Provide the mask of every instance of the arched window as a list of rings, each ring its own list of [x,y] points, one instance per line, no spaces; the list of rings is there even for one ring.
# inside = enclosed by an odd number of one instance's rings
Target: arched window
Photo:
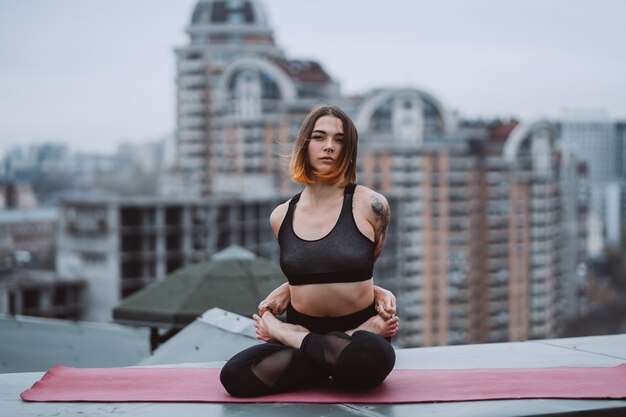
[[[250,67],[245,67],[235,71],[230,80],[228,87],[228,96],[233,104],[232,108],[234,113],[240,116],[253,118],[261,115],[262,113],[270,111],[276,107],[276,102],[282,98],[281,90],[275,80],[261,69]]]
[[[261,107],[262,89],[260,75],[258,71],[251,69],[243,69],[233,76],[233,87],[231,91],[234,101],[234,110],[237,115],[245,117],[256,117],[261,115]]]
[[[397,96],[393,98],[392,111],[392,122],[393,134],[396,139],[401,142],[423,144],[423,134],[424,130],[422,101],[419,97],[413,96]]]

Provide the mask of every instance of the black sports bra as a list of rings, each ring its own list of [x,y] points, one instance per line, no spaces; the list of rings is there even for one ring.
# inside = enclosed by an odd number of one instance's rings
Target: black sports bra
[[[373,276],[374,254],[375,244],[358,229],[352,213],[352,198],[357,184],[350,184],[345,188],[343,204],[339,218],[333,229],[323,238],[315,240],[304,240],[297,236],[293,229],[293,219],[296,205],[300,198],[301,192],[291,199],[287,213],[283,221],[278,234],[278,241],[281,249],[280,256],[280,265],[290,284],[295,285],[365,281]]]

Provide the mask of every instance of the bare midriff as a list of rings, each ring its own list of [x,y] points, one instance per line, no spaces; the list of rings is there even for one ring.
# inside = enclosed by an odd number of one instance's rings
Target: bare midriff
[[[374,295],[373,278],[365,281],[344,283],[315,284],[290,286],[291,303],[298,312],[311,316],[320,317],[336,317],[348,315],[363,310],[372,304],[374,300]]]

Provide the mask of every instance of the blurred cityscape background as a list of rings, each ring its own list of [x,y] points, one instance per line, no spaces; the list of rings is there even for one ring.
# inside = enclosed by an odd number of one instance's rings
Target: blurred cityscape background
[[[461,2],[447,2],[449,21],[426,22],[427,7],[416,2],[363,2],[363,20],[359,22],[359,2],[335,7],[335,3],[237,0],[191,0],[174,3],[181,39],[177,45],[144,41],[133,46],[137,54],[121,59],[142,60],[142,48],[161,50],[168,58],[154,66],[170,66],[175,72],[165,88],[174,92],[169,117],[174,131],[157,133],[148,125],[145,137],[127,141],[103,135],[99,128],[113,120],[102,106],[92,111],[93,134],[84,134],[81,144],[64,139],[61,120],[49,133],[21,134],[59,110],[54,102],[27,109],[8,79],[2,81],[11,97],[2,100],[0,180],[0,315],[111,322],[115,307],[150,284],[179,276],[182,268],[199,265],[234,245],[277,264],[279,249],[268,221],[270,210],[300,190],[285,174],[288,151],[306,112],[319,103],[337,104],[351,115],[359,131],[358,182],[386,195],[393,211],[386,248],[376,265],[375,282],[397,294],[401,328],[395,345],[409,347],[508,341],[626,332],[626,228],[626,85],[623,48],[594,47],[591,27],[609,31],[620,4],[611,2],[513,2],[508,7],[522,9],[553,29],[547,35],[511,15],[502,15],[483,2],[477,2],[476,24],[468,26],[482,37],[504,37],[508,27],[501,19],[512,19],[511,30],[525,30],[513,50],[468,42],[453,23],[475,17],[463,14]],[[433,61],[448,59],[437,49],[449,35],[467,51],[461,59],[468,64],[448,68],[451,87],[471,92],[476,108],[462,108],[427,84]],[[563,88],[557,110],[547,107],[540,90],[549,88],[550,78],[533,85],[534,68],[544,68],[559,60],[559,53],[572,73],[555,71],[553,81],[566,80],[573,92]],[[0,10],[7,17],[32,12],[39,25],[48,25],[40,10],[61,7],[84,9],[83,2],[21,2],[19,7],[3,1]],[[586,99],[575,76],[581,67],[588,77],[601,78],[608,90],[606,105],[595,96]],[[523,92],[513,95],[484,60],[486,56],[504,62]],[[346,58],[361,60],[348,93],[330,68],[340,71]],[[408,31],[404,38],[394,38],[384,30],[395,24],[381,14],[399,18],[396,26],[441,27],[440,31]],[[349,29],[361,25],[387,45],[393,55],[353,36]],[[151,91],[139,89],[108,104],[132,114],[137,93],[152,99]],[[147,113],[148,124],[137,119],[126,137],[134,137],[144,124],[163,125],[163,114]],[[299,26],[316,32],[302,37],[313,58],[300,58],[296,32]],[[494,85],[488,90],[461,75],[475,68]],[[606,50],[613,67],[593,73],[595,55]],[[82,48],[97,48],[68,37],[67,42],[76,42],[73,66],[80,68]],[[114,37],[116,17],[112,12],[98,29]],[[569,42],[582,43],[589,55],[568,56]],[[514,59],[522,44],[537,51],[533,59]],[[8,59],[20,46],[20,39],[4,37]],[[407,59],[422,44],[432,45],[415,61]],[[242,294],[222,287],[227,304]],[[46,56],[46,39],[34,40],[23,34],[25,43],[41,42],[41,54]],[[142,2],[146,12],[133,18],[150,19],[152,2]],[[491,109],[482,102],[505,103],[501,109]],[[105,71],[98,91],[110,84]],[[275,34],[275,25],[295,32]],[[81,115],[81,111],[74,102],[67,110]],[[558,51],[537,47],[544,44],[561,47]],[[0,64],[9,75],[11,60]],[[278,39],[288,39],[289,54]],[[110,63],[111,78],[120,76]],[[369,84],[364,74],[376,72]],[[343,72],[347,84],[353,74]],[[153,4],[165,11],[162,0]],[[402,67],[401,75],[390,68]]]

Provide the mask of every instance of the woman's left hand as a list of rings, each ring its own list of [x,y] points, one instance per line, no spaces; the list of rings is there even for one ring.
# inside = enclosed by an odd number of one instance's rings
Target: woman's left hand
[[[393,318],[396,314],[396,298],[393,293],[383,288],[378,286],[374,286],[374,299],[375,307],[378,312],[378,314],[386,320]]]

